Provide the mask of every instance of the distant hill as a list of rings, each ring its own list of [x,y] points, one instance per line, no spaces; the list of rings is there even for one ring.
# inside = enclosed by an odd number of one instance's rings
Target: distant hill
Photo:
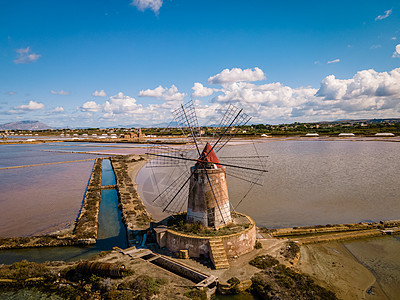
[[[2,124],[0,124],[0,130],[41,130],[52,129],[51,127],[39,121],[35,121],[27,120],[25,121],[13,122]]]
[[[322,124],[341,123],[363,123],[372,124],[385,122],[396,123],[400,122],[400,118],[388,118],[384,119],[344,119],[333,121],[329,121],[315,122],[318,123]]]

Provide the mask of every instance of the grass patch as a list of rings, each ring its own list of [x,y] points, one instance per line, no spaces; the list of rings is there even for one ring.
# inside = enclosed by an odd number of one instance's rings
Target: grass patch
[[[269,255],[262,255],[256,257],[248,263],[260,269],[265,269],[276,265],[279,264],[279,261],[273,257]]]
[[[201,222],[191,223],[187,223],[186,220],[187,214],[184,212],[179,214],[175,215],[168,220],[168,227],[173,230],[186,234],[190,235],[203,236],[220,236],[232,234],[242,231],[250,226],[250,224],[244,224],[240,225],[232,223],[218,229],[214,229],[209,227],[204,226]]]
[[[263,247],[261,242],[257,240],[256,240],[254,248],[257,249],[262,249]]]
[[[26,280],[30,278],[36,278],[43,277],[45,281],[53,280],[55,276],[52,271],[43,264],[36,263],[23,260],[24,261],[16,262],[10,266],[4,266],[0,268],[0,278],[13,279],[21,282]]]
[[[162,278],[153,279],[153,278],[147,275],[141,275],[130,281],[126,281],[120,284],[118,287],[119,290],[128,290],[132,291],[135,296],[134,300],[135,299],[150,299],[155,295],[159,294],[159,289],[161,285],[165,285],[168,281],[166,279]]]
[[[286,259],[291,260],[292,260],[297,256],[300,251],[300,248],[296,242],[290,241],[287,245],[285,251],[284,249],[283,255]]]
[[[200,300],[207,300],[207,294],[205,290],[205,289],[200,290],[196,289],[191,289],[187,291],[186,291],[184,295],[185,296],[191,299]]]
[[[266,268],[265,270],[256,274],[251,278],[252,282],[251,291],[264,299],[318,299],[331,300],[338,299],[334,293],[314,283],[314,281],[307,275],[295,272],[291,269],[284,266],[284,265],[279,264],[274,266]]]

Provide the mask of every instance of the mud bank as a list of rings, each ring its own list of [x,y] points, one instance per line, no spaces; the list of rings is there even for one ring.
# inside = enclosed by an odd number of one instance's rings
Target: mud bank
[[[382,290],[376,280],[374,274],[356,260],[354,256],[340,243],[336,242],[328,242],[330,243],[310,244],[300,246],[300,259],[294,268],[300,272],[308,274],[319,284],[324,287],[335,292],[339,299],[386,299]]]

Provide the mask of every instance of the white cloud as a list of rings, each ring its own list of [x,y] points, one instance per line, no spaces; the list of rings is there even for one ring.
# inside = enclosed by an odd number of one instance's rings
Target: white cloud
[[[54,108],[52,112],[57,113],[59,113],[64,112],[64,108],[61,106]]]
[[[111,96],[109,100],[104,103],[103,107],[103,111],[111,115],[118,114],[130,114],[135,112],[141,109],[141,105],[136,104],[136,99],[133,98],[125,95],[121,92],[120,91],[117,95]]]
[[[314,95],[317,91],[317,89],[309,88],[304,88],[294,89],[288,86],[283,85],[279,82],[260,85],[246,82],[239,82],[225,85],[222,90],[223,94],[212,98],[215,102],[227,105],[229,103],[239,104],[237,105],[244,107],[246,112],[256,117],[264,116],[264,122],[266,122],[265,118],[274,119],[278,117],[289,116],[293,108],[299,107],[311,99],[316,97]]]
[[[182,101],[186,95],[185,93],[180,93],[175,85],[173,85],[169,88],[164,88],[161,85],[154,89],[141,90],[138,95],[141,97],[154,97],[161,100],[174,101]]]
[[[392,37],[391,40],[396,40],[397,38],[396,37]]]
[[[156,88],[152,90],[151,89],[143,90],[140,91],[139,94],[140,97],[150,97],[161,98],[165,90],[161,85]]]
[[[397,57],[400,57],[400,44],[398,44],[397,46],[396,44],[395,51],[394,51],[392,56],[393,58]]]
[[[225,69],[220,73],[216,75],[212,76],[208,79],[208,83],[213,84],[220,84],[236,82],[243,81],[250,82],[262,80],[266,79],[264,72],[256,66],[254,70],[250,69],[245,69],[243,70],[239,68]]]
[[[350,79],[336,79],[334,75],[327,76],[322,81],[319,89],[308,87],[291,88],[278,82],[259,85],[253,83],[243,82],[224,84],[221,90],[222,94],[213,98],[213,102],[226,105],[232,103],[244,107],[245,111],[254,116],[253,122],[273,123],[298,121],[305,122],[310,121],[333,120],[347,118],[365,118],[392,117],[400,114],[400,68],[387,72],[377,72],[373,70],[364,70],[357,73]]]
[[[101,110],[101,105],[98,104],[94,101],[86,101],[79,109],[83,112],[99,112],[97,111]]]
[[[328,61],[327,64],[337,63],[340,62],[340,59],[333,59],[335,60]]]
[[[50,93],[57,95],[69,95],[69,92],[63,90],[57,91],[51,90]]]
[[[143,10],[149,9],[153,10],[155,14],[158,14],[161,7],[163,3],[163,0],[133,0],[131,4],[132,5],[137,7],[140,11],[145,11]]]
[[[15,92],[11,91],[6,94],[11,95],[17,94]]]
[[[97,91],[97,90],[91,94],[96,97],[106,97],[107,95],[105,91],[103,90]]]
[[[359,71],[350,79],[340,80],[342,79],[336,79],[334,75],[331,75],[322,80],[320,88],[316,94],[316,96],[321,97],[325,100],[340,100],[353,101],[356,99],[362,99],[368,102],[376,102],[378,98],[380,99],[387,100],[392,99],[399,102],[400,94],[400,68],[397,68],[388,73],[389,72],[383,72],[379,73],[372,69],[368,70]]]
[[[36,61],[40,58],[41,55],[37,54],[31,53],[30,47],[26,47],[28,48],[21,48],[16,50],[17,54],[17,58],[14,61],[15,64],[27,64],[32,63]]]
[[[31,100],[27,105],[25,105],[15,106],[14,109],[20,111],[31,111],[43,109],[46,106],[42,103],[40,103]]]
[[[200,83],[196,82],[192,88],[193,91],[192,96],[195,97],[204,97],[212,95],[215,92],[213,91],[218,91],[218,89],[209,88],[205,87]]]
[[[392,14],[392,9],[388,9],[390,10],[385,11],[383,15],[378,15],[375,19],[375,21],[380,20],[386,19],[388,17]]]
[[[110,122],[115,123],[115,126],[125,124],[125,125],[140,124],[146,125],[158,123],[169,118],[172,110],[176,108],[178,104],[177,101],[171,100],[166,100],[160,104],[151,104],[145,107],[137,103],[136,99],[127,95],[123,95],[122,91],[110,97],[103,103],[98,103],[94,101],[89,101],[85,103],[77,109],[86,113],[81,115],[82,121],[93,122],[97,119],[110,124]],[[166,91],[156,94],[163,96]]]
[[[253,117],[251,122],[258,123],[306,122],[343,119],[382,118],[396,117],[400,112],[400,68],[387,72],[377,72],[373,70],[364,70],[357,72],[352,78],[339,79],[332,75],[324,77],[319,88],[305,87],[294,88],[278,82],[262,84],[250,82],[236,82],[224,83],[210,102],[195,100],[196,106],[196,111],[200,124],[211,124],[218,123],[228,104],[235,104]],[[154,89],[142,91],[142,95],[154,97],[163,101],[159,104],[141,105],[133,98],[122,93],[113,96],[103,103],[87,102],[81,107],[81,111],[92,114],[88,116],[82,115],[83,118],[93,121],[97,118],[109,124],[156,124],[170,119],[171,111],[179,105],[179,101],[162,99],[168,89],[160,86]],[[211,92],[203,86],[194,84],[193,91],[198,91],[203,95]],[[172,92],[178,92],[174,88]]]

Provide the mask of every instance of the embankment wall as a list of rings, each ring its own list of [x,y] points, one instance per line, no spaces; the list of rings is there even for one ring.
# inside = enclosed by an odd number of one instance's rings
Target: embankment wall
[[[121,210],[122,216],[122,220],[126,227],[128,238],[128,242],[131,246],[136,243],[136,239],[137,233],[148,228],[150,226],[151,216],[147,211],[136,189],[135,188],[131,178],[128,173],[128,164],[145,160],[144,156],[117,156],[111,158],[111,163],[115,174],[118,198],[119,202],[119,207]]]

